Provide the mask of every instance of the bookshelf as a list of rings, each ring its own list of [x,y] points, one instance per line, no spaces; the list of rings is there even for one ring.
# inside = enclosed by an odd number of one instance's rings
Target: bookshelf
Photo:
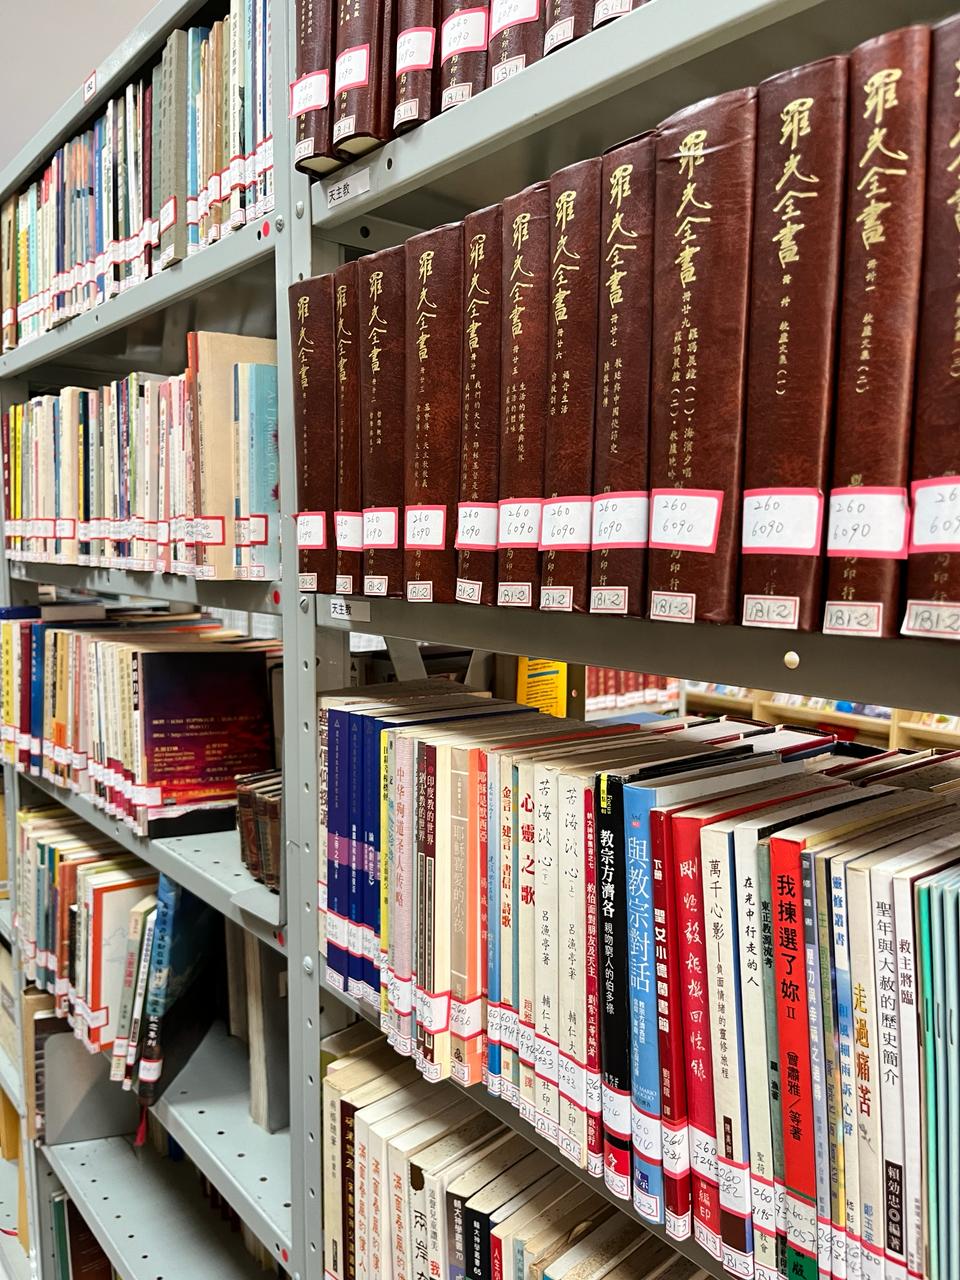
[[[144,841],[71,792],[4,770],[9,847],[17,803],[34,785],[289,957],[291,1122],[287,1133],[269,1135],[249,1122],[249,1067],[233,1042],[214,1028],[155,1108],[162,1125],[295,1280],[323,1280],[319,1038],[370,1010],[326,986],[317,956],[316,694],[350,682],[350,635],[389,636],[409,678],[423,668],[411,641],[433,641],[490,653],[529,654],[761,688],[960,713],[955,649],[942,641],[877,641],[624,619],[301,595],[296,590],[296,550],[289,537],[283,547],[283,590],[275,584],[219,583],[33,562],[0,562],[0,599],[30,599],[39,585],[151,597],[175,602],[281,615],[284,641],[285,892],[278,897],[252,881],[241,865],[236,833]],[[860,40],[908,21],[935,20],[953,11],[950,0],[692,0],[657,0],[319,183],[293,171],[286,98],[293,60],[292,4],[272,0],[276,211],[193,257],[0,358],[0,408],[41,385],[144,369],[167,370],[184,332],[194,323],[278,337],[281,488],[285,531],[295,514],[295,479],[287,290],[294,281],[334,268],[354,251],[377,249],[487,203],[655,123],[679,106],[820,56],[847,50]],[[244,1280],[260,1273],[239,1242],[201,1202],[192,1171],[107,1132],[85,1141],[27,1150],[27,1187],[36,1276],[53,1276],[50,1194],[63,1185],[125,1280]],[[83,101],[83,67],[68,102],[0,174],[0,195],[9,192],[201,7],[201,0],[160,0],[128,40],[97,69],[95,93]],[[540,1140],[509,1106],[474,1088],[474,1100],[539,1146]],[[894,724],[901,743],[951,742],[904,713]],[[0,1081],[22,1094],[22,1063],[0,1064]],[[689,1242],[677,1247],[718,1278],[721,1266]],[[6,1257],[11,1245],[0,1235],[0,1271],[30,1274]],[[9,1209],[8,1171],[0,1166],[0,1225]],[[0,902],[0,934],[10,941],[11,901]]]
[[[29,1280],[31,1271],[29,1259],[14,1236],[6,1235],[6,1231],[16,1231],[18,1219],[18,1171],[16,1162],[0,1159],[0,1273],[12,1280]],[[4,1081],[0,1080],[0,1086],[5,1087]]]

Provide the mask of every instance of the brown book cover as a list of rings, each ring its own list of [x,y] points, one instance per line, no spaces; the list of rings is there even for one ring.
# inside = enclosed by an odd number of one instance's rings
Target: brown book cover
[[[542,610],[587,612],[589,595],[598,314],[598,290],[602,160],[598,156],[556,172],[550,180],[551,225],[550,252],[549,400],[544,461],[544,501],[541,520],[542,582],[539,605]]]
[[[68,1200],[66,1206],[69,1258],[68,1263],[71,1277],[75,1280],[111,1280],[114,1272],[110,1261],[72,1200]]]
[[[644,5],[649,0],[595,0],[593,12],[593,30]]]
[[[296,168],[309,175],[326,173],[338,167],[341,162],[333,148],[330,104],[333,54],[334,6],[331,0],[318,4],[311,0],[296,0],[296,79],[290,86],[290,115],[295,121],[296,134],[294,158]]]
[[[594,0],[545,0],[545,29],[543,50],[544,56],[590,32],[593,26],[594,8]]]
[[[489,605],[496,600],[500,409],[502,248],[502,206],[495,205],[468,215],[464,221],[464,300],[462,353],[462,447],[456,547],[458,551],[457,601]]]
[[[337,5],[336,56],[334,71],[334,98],[332,114],[332,142],[334,150],[348,158],[360,156],[390,139],[392,127],[392,90],[391,86],[394,36],[392,0],[355,0]]]
[[[441,0],[439,103],[441,112],[460,104],[483,90],[485,86],[489,19],[489,0]]]
[[[368,595],[400,597],[403,593],[403,553],[400,542],[400,522],[404,500],[405,368],[404,330],[405,324],[405,259],[403,245],[363,257],[358,261],[360,312],[360,385],[364,566],[363,592]]]
[[[545,0],[491,0],[486,75],[486,86],[495,85],[538,61],[543,54]]]
[[[361,591],[363,566],[363,524],[361,482],[360,403],[360,349],[358,267],[356,261],[342,265],[334,274],[334,302],[336,381],[336,497],[335,532],[337,551],[336,593],[350,595]]]
[[[824,492],[828,484],[843,224],[847,123],[848,59],[828,58],[772,77],[759,86],[756,200],[753,243],[741,549],[742,624],[807,631],[820,627],[823,577],[822,538]]]
[[[334,307],[334,278],[329,274],[294,284],[288,289],[292,345],[293,400],[297,480],[298,591],[334,592],[336,581],[336,549],[332,522],[336,499],[336,470],[330,463],[336,456],[336,379]]]
[[[435,93],[435,72],[438,57],[437,42],[437,0],[396,0],[396,46],[394,60],[395,89],[394,96],[393,128],[396,133],[402,133],[432,118]]]
[[[851,56],[846,235],[837,384],[834,452],[827,532],[828,582],[823,632],[877,637],[893,635],[898,627],[902,562],[907,556],[909,513],[907,491],[923,237],[930,30],[914,25],[860,44]]]
[[[656,159],[656,134],[649,133],[606,153],[603,159],[601,194],[600,281],[598,305],[598,344],[596,384],[591,612],[644,616],[646,604],[645,595],[649,507],[648,452],[653,293],[652,288]]]
[[[658,129],[654,288],[654,335],[650,461],[651,511],[649,553],[650,617],[666,621],[731,623],[735,614],[740,522],[744,381],[756,132],[756,89],[734,91],[689,107],[664,122]]]
[[[0,294],[2,298],[2,350],[7,351],[16,347],[18,335],[17,319],[18,271],[17,230],[17,199],[14,195],[4,203],[0,217],[0,251],[2,255],[2,268],[0,272]]]
[[[463,291],[463,224],[455,223],[413,237],[405,243],[406,297],[406,418],[404,468],[404,582],[408,602],[454,602],[457,560],[454,548],[460,464],[461,428],[461,390],[460,385]]]
[[[544,448],[549,407],[548,396],[551,205],[549,182],[535,184],[503,201],[500,450],[498,549],[498,605],[530,608],[540,601],[539,537],[543,495]]]
[[[913,434],[912,485],[913,513],[911,545],[907,574],[907,601],[903,634],[960,638],[960,305],[960,37],[960,18],[954,17],[933,28],[930,127],[928,142],[924,264],[920,305],[920,330]]]

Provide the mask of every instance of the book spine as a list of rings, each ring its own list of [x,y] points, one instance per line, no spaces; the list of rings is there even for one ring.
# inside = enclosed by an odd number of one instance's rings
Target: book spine
[[[357,262],[350,262],[340,267],[334,275],[334,298],[336,385],[336,499],[335,526],[337,549],[336,592],[351,595],[360,590],[362,567],[362,524],[360,410],[360,318]]]
[[[595,30],[616,18],[624,16],[649,0],[595,0],[593,16],[593,29]]]
[[[845,1228],[842,1112],[840,1108],[840,1069],[834,981],[831,917],[832,905],[830,890],[828,860],[819,855],[814,862],[816,901],[816,927],[818,940],[825,1085],[828,1143],[828,1167],[830,1190],[831,1245],[831,1273],[835,1280],[846,1280],[846,1247]]]
[[[775,976],[779,999],[777,1007],[780,1066],[780,1078],[783,1083],[782,1120],[785,1183],[787,1190],[787,1269],[800,1280],[817,1280],[817,1196],[809,1028],[802,902],[803,890],[800,851],[796,843],[773,836],[770,842],[770,862]]]
[[[585,950],[586,1008],[585,1049],[587,1116],[587,1170],[596,1178],[602,1177],[603,1155],[599,954],[599,899],[596,821],[593,789],[589,785],[583,792],[583,822],[584,876],[586,899],[585,908]]]
[[[347,811],[346,815],[347,859],[346,919],[347,923],[348,980],[347,993],[359,1000],[365,999],[364,931],[364,884],[367,862],[364,820],[363,724],[365,716],[347,713]]]
[[[540,546],[543,553],[540,609],[583,612],[588,610],[592,505],[600,215],[601,161],[598,157],[559,171],[550,180],[551,220],[550,249],[549,403],[545,448],[544,491]]]
[[[330,171],[340,163],[332,147],[331,101],[333,86],[333,6],[329,4],[316,5],[310,0],[296,0],[296,79],[290,90],[290,112],[296,119],[296,134],[294,158],[296,168],[310,175]],[[246,148],[248,156],[252,150],[249,131],[245,128]]]
[[[384,49],[384,25],[387,20],[385,10],[392,7],[391,2],[379,3],[375,0],[363,0],[359,4],[338,6],[335,38],[336,58],[334,69],[332,120],[332,141],[334,149],[345,157],[362,154],[378,142],[386,142],[390,136],[383,117],[382,86],[385,54],[388,62],[393,51]]]
[[[845,241],[834,448],[827,535],[828,576],[823,631],[828,634],[891,635],[897,630],[901,563],[908,553],[908,465],[923,237],[921,233],[925,184],[930,31],[915,25],[859,45],[850,59],[851,121],[847,184],[849,195]]]
[[[463,303],[463,224],[453,224],[406,241],[406,431],[404,457],[404,578],[408,602],[451,602],[455,601],[457,556],[454,548],[461,450],[461,398],[459,377],[450,373],[461,369],[461,318]]]
[[[335,384],[334,303],[333,276],[325,275],[291,286],[289,302],[293,347],[294,424],[297,477],[298,590],[333,592],[337,573],[333,512],[336,504],[336,473],[330,462],[336,456],[337,438]]]
[[[502,1092],[500,1083],[502,1018],[500,968],[501,866],[502,818],[501,806],[499,758],[493,753],[483,753],[487,777],[487,828],[488,838],[486,872],[486,1039],[484,1073],[484,1082],[488,1091],[496,1097]]]
[[[549,800],[554,817],[543,832],[552,842],[538,851],[537,946],[553,954],[541,954],[544,971],[537,985],[538,1067],[540,1082],[537,1124],[576,1167],[587,1168],[590,1161],[587,1064],[587,992],[585,942],[586,915],[585,856],[585,796],[583,779],[561,775]],[[549,934],[555,933],[557,944],[548,942]],[[552,1001],[548,1009],[542,1009],[545,999]]]
[[[827,1119],[823,1000],[820,983],[819,942],[817,915],[817,892],[811,853],[804,851],[802,857],[804,947],[810,1041],[811,1084],[812,1090],[816,1171],[818,1238],[817,1249],[819,1274],[828,1278],[832,1275],[832,1226],[830,1188],[830,1157]]]
[[[744,625],[809,631],[820,625],[822,517],[829,459],[844,200],[848,59],[831,57],[765,80],[758,89],[756,206],[752,256],[742,535],[741,616]]]
[[[649,515],[648,450],[653,295],[652,286],[656,137],[651,132],[603,156],[600,230],[602,269],[598,300],[598,342],[596,384],[590,612],[642,616],[645,611],[645,596]]]
[[[743,398],[756,121],[756,91],[737,90],[675,114],[658,129],[654,319],[654,332],[667,338],[654,344],[651,436],[650,615],[654,620],[732,622],[734,613],[739,525]],[[677,440],[677,416],[684,414],[683,436]]]
[[[371,715],[364,718],[363,747],[363,816],[365,855],[363,870],[362,951],[363,999],[375,1009],[380,1009],[380,895],[381,839],[383,832],[381,825],[381,760],[380,737],[382,724]]]
[[[957,450],[956,380],[960,331],[955,302],[960,288],[960,225],[956,216],[958,156],[960,152],[960,90],[955,69],[960,59],[960,19],[953,17],[933,28],[923,269],[920,305],[920,326],[913,421],[912,489],[913,509],[904,635],[960,636],[960,481],[960,454]]]
[[[356,1188],[355,1177],[356,1165],[355,1132],[357,1107],[343,1097],[339,1104],[341,1210],[341,1224],[343,1248],[342,1255],[342,1280],[355,1280],[357,1257],[356,1209]]]
[[[552,1139],[556,1140],[556,1120],[558,1108],[555,1087],[551,1099],[549,1074],[550,1044],[556,1042],[553,1014],[556,1003],[544,1010],[540,1000],[549,999],[550,985],[543,986],[545,960],[544,951],[552,957],[553,938],[544,935],[539,890],[540,855],[545,844],[555,843],[556,774],[547,770],[537,770],[531,761],[522,760],[517,769],[519,822],[516,863],[514,869],[517,885],[517,911],[515,923],[518,957],[516,1002],[518,1015],[519,1109],[521,1117],[532,1124],[539,1123],[549,1137],[552,1118]],[[549,911],[549,891],[545,887],[543,908]]]
[[[395,746],[393,737],[387,732],[380,732],[380,891],[379,976],[379,1004],[382,1030],[389,1032],[391,1025],[390,986],[393,928],[391,914],[394,886],[396,838],[396,825],[394,791],[394,774]]]
[[[519,1073],[517,1056],[519,1047],[517,1003],[514,962],[515,924],[519,895],[517,889],[515,869],[517,865],[519,822],[519,813],[515,772],[511,758],[501,759],[500,783],[499,902],[499,958],[500,1054],[500,1095],[517,1106]]]
[[[540,600],[540,541],[545,437],[548,414],[548,310],[550,291],[550,184],[541,182],[503,201],[503,214],[501,351],[504,366],[501,378],[498,555],[498,605],[514,607],[533,607]]]
[[[923,1062],[923,1088],[920,1095],[922,1108],[923,1152],[926,1198],[924,1209],[925,1245],[925,1275],[941,1275],[942,1258],[939,1227],[939,1220],[943,1207],[943,1195],[938,1174],[938,1148],[940,1141],[937,1125],[936,1009],[934,999],[934,960],[931,935],[931,892],[929,886],[921,885],[916,888],[916,924],[920,963],[920,1021]]]
[[[327,895],[326,914],[327,932],[326,955],[326,977],[329,982],[342,992],[346,992],[349,974],[348,917],[349,841],[347,830],[348,812],[348,726],[346,714],[330,709],[327,713],[328,736],[327,751],[328,782],[327,787]]]
[[[395,858],[393,908],[394,970],[390,975],[393,987],[391,1006],[394,1012],[397,1030],[393,1047],[405,1057],[413,1054],[416,1041],[416,1020],[414,995],[416,979],[416,954],[413,949],[416,936],[417,820],[416,798],[417,794],[416,755],[412,738],[399,733],[396,737],[396,766],[397,844]]]
[[[465,747],[451,747],[450,752],[450,826],[450,865],[453,890],[449,924],[451,979],[450,1021],[452,1062],[451,1075],[461,1084],[479,1083],[479,1055],[482,1030],[477,970],[478,962],[476,941],[479,907],[479,877],[477,840],[471,826],[477,798],[475,788],[471,788],[469,753]]]
[[[500,405],[498,390],[501,379],[502,206],[496,205],[468,215],[464,221],[464,297],[462,355],[462,447],[456,545],[458,553],[457,601],[493,605],[496,596]]]
[[[774,1194],[774,1208],[776,1220],[778,1270],[783,1273],[786,1267],[788,1212],[785,1177],[782,1114],[783,1087],[781,1078],[777,1002],[777,987],[774,960],[774,925],[769,842],[763,842],[757,850],[757,892],[759,900],[761,924],[763,991],[767,1046],[766,1074],[770,1084],[768,1092],[770,1107]]]
[[[403,553],[400,541],[400,526],[403,502],[405,373],[404,336],[405,314],[404,248],[400,246],[363,257],[359,260],[361,470],[362,474],[364,573],[363,590],[366,595],[400,597],[403,591]]]
[[[543,52],[545,0],[519,0],[518,4],[510,0],[491,0],[490,7],[486,77],[487,87],[501,83],[539,60]]]
[[[131,1090],[140,1046],[140,1037],[148,979],[150,970],[157,919],[157,910],[153,909],[148,916],[145,924],[131,1020],[130,1033],[126,1054],[123,1090]],[[76,957],[78,950],[71,941],[71,951]],[[72,925],[76,922],[77,917],[75,913],[72,917]]]
[[[908,1275],[917,1277],[923,1274],[924,1252],[923,1211],[923,1125],[906,1123],[907,1107],[922,1094],[922,1065],[919,1020],[919,969],[912,882],[904,876],[896,875],[893,880],[892,891],[894,909],[896,950],[898,1022],[900,1035],[901,1103],[905,1120],[903,1128],[904,1146],[904,1228]]]
[[[593,0],[545,0],[544,41],[543,52],[545,56],[588,33],[592,29],[594,9]]]
[[[439,110],[445,111],[468,100],[485,88],[489,19],[489,0],[441,0],[440,13],[439,68]]]
[[[437,0],[396,0],[396,26],[393,68],[395,79],[395,104],[392,119],[393,131],[400,134],[429,120],[433,113],[435,78],[437,62]]]

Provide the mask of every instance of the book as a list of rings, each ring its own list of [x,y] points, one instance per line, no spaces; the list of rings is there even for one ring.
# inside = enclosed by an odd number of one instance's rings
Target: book
[[[491,0],[489,22],[486,79],[488,87],[498,84],[523,70],[540,59],[543,53],[545,6],[542,0],[522,0],[518,6],[507,0]]]
[[[656,138],[651,132],[604,154],[601,187],[601,271],[597,324],[598,340],[596,385],[590,612],[643,616],[646,606],[646,550],[649,523],[648,450],[653,293],[652,288]]]
[[[316,6],[308,0],[298,0],[296,8],[296,78],[290,87],[290,117],[295,120],[296,136],[294,147],[294,161],[297,169],[308,174],[324,174],[338,167],[340,161],[333,148],[330,104],[332,95],[334,62],[333,47],[333,7],[327,4]]]
[[[601,161],[594,158],[558,172],[550,180],[551,221],[550,244],[549,407],[544,448],[543,501],[539,547],[542,553],[540,610],[588,611],[592,512],[595,386],[597,351]]]
[[[406,303],[405,348],[406,422],[404,452],[404,580],[407,601],[451,603],[455,600],[457,557],[454,548],[460,465],[462,408],[459,378],[449,373],[461,369],[462,337],[460,318],[463,305],[463,227],[458,222],[409,239],[405,247]]]
[[[540,543],[545,438],[548,414],[548,314],[550,279],[550,184],[540,182],[503,201],[501,372],[499,512],[498,519],[498,606],[533,607],[540,597]]]
[[[467,215],[464,221],[464,291],[462,357],[462,441],[456,540],[458,555],[456,600],[469,603],[492,604],[496,598],[499,467],[500,399],[502,300],[502,206],[496,205]]]
[[[624,16],[649,0],[596,0],[593,16],[593,29],[596,29],[617,18]]]
[[[362,570],[363,526],[361,486],[360,373],[360,321],[358,267],[355,261],[340,266],[334,275],[334,343],[336,371],[336,509],[334,517],[337,552],[336,593],[350,595],[359,590]]]
[[[287,972],[283,954],[244,930],[244,962],[246,993],[246,1014],[250,1055],[250,1115],[254,1122],[271,1134],[287,1128],[290,1122],[290,1090],[289,1037],[284,1033],[288,1026],[288,995]]]
[[[113,1046],[110,1075],[112,1081],[122,1082],[129,1043],[133,1014],[134,997],[147,918],[157,909],[157,896],[152,893],[147,895],[130,910],[129,917],[126,958],[124,965],[122,994]]]
[[[958,618],[954,606],[960,595],[955,577],[957,544],[954,508],[958,496],[954,481],[960,466],[951,449],[953,433],[951,388],[956,330],[955,317],[948,304],[957,284],[949,269],[959,229],[950,203],[956,191],[957,99],[953,73],[960,55],[960,25],[955,18],[933,27],[932,36],[927,176],[924,228],[924,265],[922,274],[911,470],[912,523],[907,571],[907,600],[902,634],[952,638]]]
[[[396,0],[394,70],[395,79],[394,94],[395,105],[392,120],[394,133],[400,134],[430,119],[434,110],[436,68],[438,64],[437,49],[437,0]]]
[[[917,26],[880,36],[859,46],[850,56],[851,129],[848,153],[849,202],[845,239],[834,444],[827,539],[828,571],[823,629],[826,634],[891,635],[897,630],[901,569],[908,550],[908,479],[911,411],[917,335],[917,305],[921,275],[923,208],[926,165],[930,29]]]
[[[543,52],[545,56],[589,32],[593,24],[593,6],[589,0],[544,0],[545,7]]]
[[[392,122],[392,57],[394,50],[394,31],[393,2],[383,3],[365,3],[337,7],[332,117],[332,141],[334,149],[345,157],[359,156],[389,139]]]
[[[649,615],[654,620],[731,622],[734,616],[742,447],[743,395],[756,127],[756,91],[737,90],[676,113],[658,128],[654,297],[654,334],[673,336],[654,343],[650,451]],[[682,434],[676,423],[683,414]]]
[[[159,266],[164,268],[187,257],[187,156],[186,152],[188,87],[187,78],[187,33],[183,29],[170,33],[164,53],[164,68],[162,84],[164,99],[164,132],[166,160],[163,170],[165,180],[161,186],[162,201],[159,212]]]
[[[809,631],[819,626],[822,583],[822,518],[829,462],[844,200],[848,65],[846,58],[830,58],[772,77],[758,88],[758,152],[752,266],[743,485],[741,619],[744,625]]]
[[[439,104],[441,112],[467,101],[485,88],[489,19],[489,0],[440,0]]]

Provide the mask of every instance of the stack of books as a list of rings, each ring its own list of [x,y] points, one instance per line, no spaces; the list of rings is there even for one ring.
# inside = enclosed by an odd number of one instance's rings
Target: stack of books
[[[236,778],[237,800],[237,819],[242,861],[254,878],[275,891],[280,890],[282,860],[282,802],[283,780],[281,770],[269,770],[261,773],[240,775]]]
[[[957,261],[960,17],[934,27],[911,26],[868,41],[846,56],[823,59],[680,110],[652,132],[563,170],[492,207],[291,288],[301,589],[645,617],[663,621],[728,623],[859,636],[960,636],[960,451],[955,383]],[[337,472],[316,463],[336,455]]]

